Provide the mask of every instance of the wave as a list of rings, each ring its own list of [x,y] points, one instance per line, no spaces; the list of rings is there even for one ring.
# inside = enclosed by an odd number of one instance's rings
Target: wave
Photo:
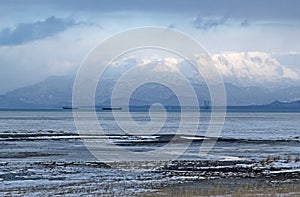
[[[4,132],[0,133],[0,141],[10,141],[45,140],[74,140],[89,139],[93,140],[102,139],[109,140],[113,143],[117,145],[124,145],[151,144],[174,142],[186,141],[199,142],[207,141],[212,140],[220,142],[237,143],[264,143],[287,142],[300,142],[300,136],[296,136],[287,138],[277,138],[273,139],[248,137],[250,138],[236,137],[235,138],[222,136],[220,137],[209,137],[201,135],[195,135],[197,136],[189,135],[163,134],[157,135],[142,135],[136,136],[123,134],[117,135],[116,134],[98,135],[92,134],[94,135],[80,135],[76,133],[70,132],[61,132],[47,131],[45,132],[18,133],[14,133]]]

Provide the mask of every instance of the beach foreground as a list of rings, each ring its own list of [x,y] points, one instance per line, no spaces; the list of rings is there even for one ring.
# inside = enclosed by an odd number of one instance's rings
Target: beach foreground
[[[274,160],[267,161],[191,161],[131,162],[116,162],[112,163],[92,162],[0,162],[1,173],[0,177],[1,183],[0,194],[5,196],[8,195],[24,195],[28,196],[45,195],[66,195],[70,196],[81,195],[112,195],[121,196],[125,195],[138,196],[184,196],[231,195],[235,196],[246,195],[267,195],[282,194],[290,196],[300,196],[300,162],[291,161],[289,165],[284,161],[273,161]]]
[[[264,195],[277,196],[275,195],[300,196],[300,171],[299,120],[299,114],[291,113],[284,114],[270,113],[262,114],[234,113],[228,114],[222,134],[218,139],[212,150],[206,155],[200,158],[197,152],[204,138],[196,137],[178,136],[177,144],[184,140],[192,140],[191,144],[183,155],[176,160],[160,161],[125,161],[107,162],[94,157],[83,142],[85,138],[76,134],[71,112],[1,112],[0,117],[0,196],[42,196],[61,195],[70,196],[87,195],[120,196],[187,196],[228,195],[237,196],[246,195],[251,196]],[[118,135],[112,123],[112,119],[106,114],[99,114],[110,129],[109,137],[112,143],[119,147],[130,150],[145,151],[161,147],[171,135],[134,137],[130,136]],[[164,131],[173,131],[173,123],[178,114],[172,114],[175,118],[168,121]],[[112,149],[100,150],[107,155],[115,153]],[[87,136],[89,140],[102,137],[103,136]],[[139,113],[140,121],[144,121],[143,114]]]

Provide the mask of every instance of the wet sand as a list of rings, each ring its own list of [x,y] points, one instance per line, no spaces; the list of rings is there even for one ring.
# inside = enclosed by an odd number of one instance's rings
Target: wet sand
[[[234,147],[238,142],[240,148],[236,153],[228,152],[229,157],[212,156],[195,160],[184,159],[176,161],[148,161],[100,162],[87,150],[78,135],[70,134],[59,134],[51,132],[47,132],[36,137],[32,134],[3,134],[0,143],[0,195],[7,196],[24,196],[66,195],[71,196],[85,195],[130,196],[162,196],[224,195],[226,194],[239,196],[243,194],[255,195],[261,193],[265,195],[269,194],[282,193],[295,196],[299,195],[300,160],[296,155],[295,149],[287,149],[294,152],[294,155],[271,152],[273,156],[265,157],[269,152],[267,151],[257,156],[250,152],[245,153],[239,150],[244,147],[247,151],[253,144],[273,147],[276,151],[283,145],[297,148],[299,141],[276,141],[264,142],[254,141],[220,140],[216,145],[216,150],[230,150],[225,147]],[[139,147],[152,146],[157,143],[144,143],[135,140],[133,144],[125,138],[126,142],[122,144],[132,148]],[[246,157],[239,156],[242,152]],[[119,144],[121,138],[117,138]],[[254,155],[251,159],[248,155]]]
[[[300,196],[300,180],[294,180],[292,181],[283,177],[279,178],[280,177],[274,178],[263,177],[257,178],[225,178],[205,180],[188,183],[169,186],[161,189],[154,194],[147,194],[144,196],[183,196],[187,197],[192,196],[234,196],[238,197],[243,196]]]
[[[45,195],[67,195],[71,196],[82,195],[89,195],[146,196],[150,195],[159,196],[163,195],[167,196],[220,195],[238,195],[244,192],[248,193],[252,195],[261,193],[266,194],[284,193],[288,195],[299,195],[300,190],[299,186],[300,168],[295,166],[293,161],[294,167],[282,166],[278,164],[282,161],[270,161],[267,165],[264,160],[260,162],[254,161],[174,161],[122,162],[106,163],[94,161],[68,162],[45,161],[39,162],[22,161],[23,154],[19,162],[15,161],[1,162],[0,165],[1,170],[0,179],[1,184],[0,191],[0,195],[24,195],[28,196]],[[31,152],[28,156],[32,156]]]

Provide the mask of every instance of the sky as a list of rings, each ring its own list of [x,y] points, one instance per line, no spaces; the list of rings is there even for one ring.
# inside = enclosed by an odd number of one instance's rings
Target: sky
[[[300,54],[300,0],[254,0],[250,1],[244,0],[157,0],[129,0],[125,1],[107,0],[42,0],[0,0],[0,94],[25,86],[33,84],[53,75],[67,75],[74,74],[83,60],[93,48],[105,39],[119,32],[133,28],[147,26],[157,26],[175,29],[183,32],[195,39],[210,53],[258,51],[277,55],[284,59],[283,54]]]

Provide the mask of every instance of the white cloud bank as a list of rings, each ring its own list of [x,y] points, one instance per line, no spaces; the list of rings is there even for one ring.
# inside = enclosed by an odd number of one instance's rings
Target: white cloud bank
[[[300,70],[296,68],[289,68],[283,65],[276,59],[271,54],[260,52],[246,52],[242,53],[230,52],[226,52],[221,54],[213,54],[212,57],[217,67],[226,81],[233,83],[240,86],[254,86],[256,85],[270,87],[292,86],[293,85],[299,84],[300,78]]]
[[[274,56],[274,54],[261,52],[223,52],[225,53],[211,54],[211,57],[214,63],[224,80],[225,81],[242,87],[255,86],[259,86],[267,88],[278,88],[290,86],[300,86],[300,69],[296,67],[292,67],[286,66],[278,61]],[[201,78],[195,69],[191,69],[191,66],[182,59],[174,57],[159,56],[157,55],[150,56],[148,55],[143,57],[140,55],[138,56],[130,56],[125,58],[124,61],[118,60],[114,65],[114,69],[110,70],[111,73],[118,72],[124,72],[128,67],[128,62],[134,62],[133,66],[140,65],[138,66],[144,67],[144,72],[147,73],[162,74],[165,78],[167,73],[171,74],[175,72],[181,72],[194,81],[197,81]]]

